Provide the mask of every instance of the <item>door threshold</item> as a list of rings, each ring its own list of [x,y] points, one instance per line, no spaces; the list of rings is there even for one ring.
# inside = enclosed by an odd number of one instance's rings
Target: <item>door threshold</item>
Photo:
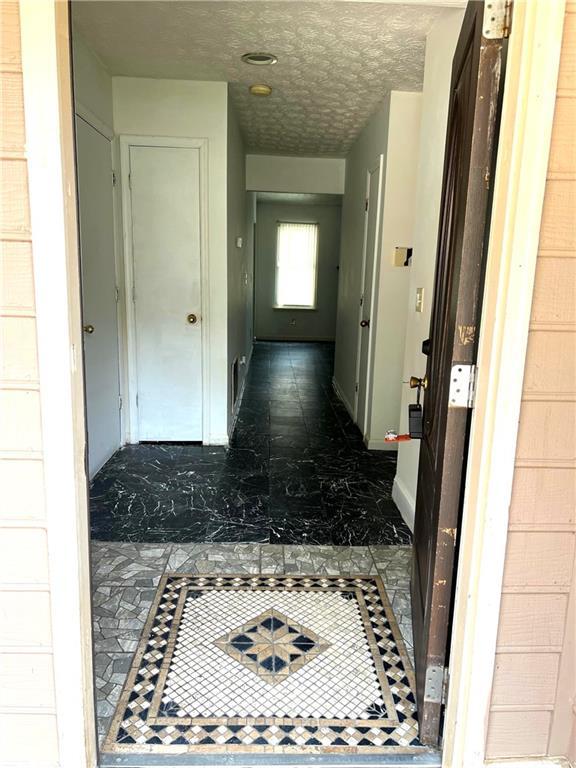
[[[100,754],[99,768],[146,768],[150,766],[158,766],[162,768],[180,768],[184,766],[203,766],[207,768],[225,768],[230,765],[239,768],[255,768],[259,766],[289,766],[293,768],[306,768],[310,766],[323,766],[327,768],[342,766],[350,768],[373,768],[380,766],[387,768],[405,768],[410,765],[420,768],[442,768],[441,752],[436,750],[427,750],[420,753],[365,755],[349,754],[337,755],[333,754],[295,755],[264,753],[260,754],[250,753],[243,754],[209,755],[205,754],[172,756],[146,754],[140,755],[122,755]]]

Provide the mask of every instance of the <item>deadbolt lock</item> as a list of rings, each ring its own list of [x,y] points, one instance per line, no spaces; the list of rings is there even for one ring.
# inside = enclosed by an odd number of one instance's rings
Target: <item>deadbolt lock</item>
[[[88,325],[84,325],[83,329],[85,333],[89,334],[93,334],[95,329],[93,325],[91,324],[86,324]]]
[[[191,324],[196,324],[198,320],[198,319],[196,315],[197,314],[191,313],[187,315],[187,322]]]

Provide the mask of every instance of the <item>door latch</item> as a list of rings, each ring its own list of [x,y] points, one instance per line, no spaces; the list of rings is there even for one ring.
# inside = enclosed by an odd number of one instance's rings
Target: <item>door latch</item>
[[[451,369],[451,374],[449,394],[449,408],[472,408],[474,405],[476,366],[472,364],[454,364]]]

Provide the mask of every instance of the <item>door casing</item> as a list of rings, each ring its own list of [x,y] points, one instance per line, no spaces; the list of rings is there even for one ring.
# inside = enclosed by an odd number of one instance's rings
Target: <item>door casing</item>
[[[80,227],[80,238],[83,320],[85,324],[95,324],[94,335],[84,335],[84,367],[92,365],[92,377],[99,379],[98,384],[90,379],[90,374],[86,373],[87,418],[91,415],[94,431],[103,429],[105,434],[99,434],[97,444],[98,454],[94,454],[95,443],[94,436],[89,435],[88,456],[90,476],[94,475],[122,443],[118,292],[115,221],[115,199],[113,179],[113,149],[110,137],[104,134],[86,119],[77,115],[75,125],[77,173],[79,180],[78,208]],[[100,187],[110,199],[101,200],[95,207],[92,199],[82,201],[80,191],[83,159],[82,154],[84,142],[95,142],[99,142],[98,147],[91,150],[95,153],[100,149],[107,148],[106,158],[108,162],[97,167],[96,172]],[[82,247],[86,234],[82,235],[82,226],[95,211],[98,218],[98,229],[102,230],[111,225],[108,247],[111,253],[102,253],[101,242],[90,241],[90,254]],[[90,283],[85,274],[90,267],[92,272],[98,270],[98,278]],[[111,354],[114,371],[105,369]],[[86,173],[90,172],[91,157],[86,157]],[[88,193],[93,191],[93,176],[88,181]],[[98,350],[101,354],[98,362],[92,359]],[[88,396],[91,389],[93,400],[91,404]],[[105,371],[109,374],[103,378],[99,374]],[[88,145],[84,152],[91,153]],[[102,393],[106,398],[106,402],[102,402]],[[102,348],[102,341],[106,342],[106,347]],[[104,210],[108,202],[109,210]]]
[[[202,441],[206,442],[210,434],[210,390],[208,357],[210,320],[209,303],[209,272],[207,234],[208,188],[208,143],[206,139],[188,139],[177,137],[161,137],[123,135],[119,136],[122,197],[124,293],[126,321],[126,344],[123,346],[127,388],[126,397],[128,404],[127,412],[126,439],[130,444],[139,442],[137,394],[136,325],[134,300],[134,279],[132,239],[132,219],[129,180],[130,166],[130,147],[135,146],[145,147],[194,148],[199,150],[200,182],[200,257],[202,364]]]
[[[384,172],[384,155],[380,154],[375,162],[366,172],[366,180],[365,199],[368,206],[365,213],[364,224],[361,280],[361,287],[362,293],[358,303],[357,334],[356,381],[354,404],[354,415],[357,424],[364,438],[368,430],[368,416],[371,412],[370,403],[372,388],[372,372],[374,328],[378,297],[379,269]],[[368,328],[362,328],[360,324],[364,317],[364,303],[366,299],[366,273],[370,255],[370,249],[372,261],[372,281],[369,287],[370,295],[370,324]],[[372,244],[368,242],[369,218],[371,211],[375,211],[374,232],[374,239]],[[365,370],[362,370],[362,348],[363,338],[366,333],[368,337],[366,341],[367,349]],[[372,174],[377,174],[376,194],[374,200],[370,199],[371,178]],[[364,413],[360,414],[360,387],[364,389]]]

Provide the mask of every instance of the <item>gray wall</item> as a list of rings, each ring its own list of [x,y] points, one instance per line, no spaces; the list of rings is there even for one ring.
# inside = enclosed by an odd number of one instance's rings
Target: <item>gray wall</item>
[[[364,239],[366,187],[366,173],[377,165],[380,154],[386,154],[387,148],[390,101],[388,97],[378,111],[374,113],[351,149],[346,162],[346,178],[342,212],[341,260],[334,377],[339,390],[350,410],[354,410],[358,343],[359,302],[362,291],[362,262]]]
[[[288,203],[258,203],[256,229],[255,286],[255,337],[261,339],[334,340],[336,327],[336,310],[338,287],[338,271],[340,240],[340,219],[341,209],[339,205],[307,205]],[[319,223],[317,301],[317,306],[315,310],[274,309],[275,293],[275,271],[277,224],[278,220]]]
[[[250,264],[252,256],[248,246],[246,229],[247,225],[245,179],[245,155],[243,143],[237,120],[228,100],[227,150],[227,331],[228,349],[227,360],[228,364],[227,427],[230,432],[233,417],[232,388],[232,364],[237,357],[239,362],[238,377],[238,391],[240,391],[247,369],[245,365],[240,365],[240,360],[244,355],[248,361],[251,353],[252,338],[248,336],[252,308],[251,295]],[[242,237],[242,248],[238,247],[236,241],[238,237]]]

